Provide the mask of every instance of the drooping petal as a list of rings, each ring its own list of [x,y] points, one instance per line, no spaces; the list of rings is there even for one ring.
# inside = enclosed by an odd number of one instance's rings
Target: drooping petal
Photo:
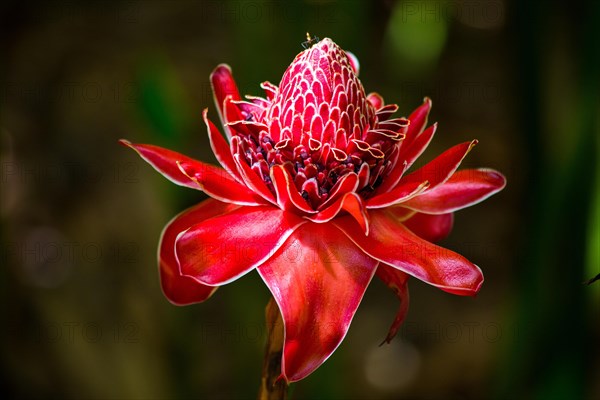
[[[400,302],[399,308],[395,318],[386,337],[382,343],[390,343],[391,341],[396,335],[408,312],[409,304],[409,300],[408,281],[409,275],[397,269],[386,264],[380,263],[376,273],[379,278],[391,289],[394,291]]]
[[[385,210],[375,210],[370,212],[370,232],[368,236],[357,233],[355,221],[347,215],[331,221],[337,226],[368,255],[445,291],[460,295],[476,295],[483,281],[483,276],[480,269],[461,255],[444,248],[435,245],[417,236]]]
[[[175,247],[182,274],[190,276],[205,284],[212,286],[222,285],[230,282],[253,269],[271,256],[298,227],[307,221],[292,213],[286,212],[271,206],[261,206],[257,207],[242,207],[231,212],[198,223],[192,226],[186,231],[180,234],[176,241]]]
[[[506,184],[506,180],[503,175],[496,171],[491,169],[467,169],[456,172],[444,183],[433,189],[402,204],[405,207],[418,211],[430,214],[444,214],[456,211],[461,209],[478,203],[484,200],[503,189]]]
[[[430,242],[437,242],[447,237],[453,227],[454,215],[453,213],[434,215],[419,213],[414,213],[412,216],[403,222],[405,226],[420,237]]]
[[[159,241],[158,259],[161,287],[164,294],[170,302],[176,305],[185,305],[205,301],[218,287],[207,286],[188,276],[182,275],[175,254],[175,241],[178,234],[201,221],[226,213],[238,207],[228,203],[224,203],[213,199],[209,199],[190,208],[173,218],[164,228]]]
[[[341,343],[346,334],[355,312],[376,269],[377,261],[368,257],[330,223],[322,224],[307,223],[294,232],[282,247],[266,262],[258,267],[258,272],[274,296],[284,320],[285,336],[282,361],[282,378],[289,382],[297,381],[307,376],[323,363]]]
[[[246,187],[234,180],[228,172],[223,169],[196,160],[171,150],[148,144],[134,144],[125,140],[120,140],[120,143],[135,150],[140,156],[165,177],[178,185],[200,190],[212,197],[221,201],[242,205],[256,205],[265,204],[264,200]]]

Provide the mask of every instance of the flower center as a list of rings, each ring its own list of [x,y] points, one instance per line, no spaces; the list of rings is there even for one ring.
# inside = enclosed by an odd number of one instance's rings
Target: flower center
[[[349,173],[363,174],[357,192],[365,196],[381,183],[382,179],[391,167],[390,155],[394,152],[408,124],[407,120],[399,120],[388,126],[383,126],[373,104],[369,102],[349,56],[331,40],[326,38],[299,54],[284,73],[279,87],[273,90],[272,101],[259,112],[248,112],[245,116],[249,134],[245,135],[237,130],[240,141],[239,152],[245,155],[247,161],[254,171],[274,190],[269,173],[270,168],[276,164],[284,165],[293,177],[295,186],[302,196],[315,209],[325,202],[340,180]]]

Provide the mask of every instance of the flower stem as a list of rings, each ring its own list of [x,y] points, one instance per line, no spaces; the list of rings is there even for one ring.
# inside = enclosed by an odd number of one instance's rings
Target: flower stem
[[[265,348],[265,355],[263,365],[261,384],[258,397],[259,400],[274,400],[285,399],[288,387],[284,379],[278,379],[281,375],[281,363],[283,347],[283,338],[284,334],[283,325],[283,321],[277,305],[272,297],[266,306],[265,311],[267,330],[267,342]]]

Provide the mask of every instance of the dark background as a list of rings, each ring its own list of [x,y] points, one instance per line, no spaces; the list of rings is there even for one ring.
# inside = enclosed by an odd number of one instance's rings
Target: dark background
[[[481,266],[487,279],[477,298],[458,298],[412,279],[411,308],[402,332],[391,345],[379,347],[398,305],[392,293],[378,281],[371,285],[344,342],[329,360],[308,378],[293,386],[292,398],[600,398],[600,281],[588,286],[582,283],[600,272],[600,186],[598,177],[600,2],[448,1],[180,1],[4,2],[0,7],[1,267],[2,341],[0,392],[16,398],[215,398],[254,397],[259,383],[265,334],[263,311],[270,294],[255,272],[221,289],[207,303],[181,308],[170,305],[159,290],[155,248],[162,228],[173,215],[205,198],[204,194],[172,185],[116,141],[120,138],[165,146],[214,163],[200,114],[205,106],[217,122],[208,81],[209,72],[220,62],[231,64],[242,93],[261,95],[260,81],[276,82],[298,51],[307,31],[333,40],[359,57],[365,90],[377,91],[407,115],[428,95],[434,105],[430,120],[441,123],[436,137],[423,159],[430,159],[453,144],[476,138],[481,142],[463,164],[468,167],[492,167],[506,173],[508,188],[484,203],[457,213],[453,234],[442,243]]]

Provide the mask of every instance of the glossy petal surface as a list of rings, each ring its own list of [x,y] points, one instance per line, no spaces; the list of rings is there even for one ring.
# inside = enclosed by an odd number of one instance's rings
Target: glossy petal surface
[[[164,176],[176,184],[203,191],[207,194],[216,199],[241,205],[257,205],[265,203],[261,198],[244,186],[235,181],[225,170],[196,160],[176,152],[153,145],[143,144],[135,144],[122,140],[122,144],[133,149],[146,161]]]
[[[282,377],[290,382],[300,380],[312,372],[324,362],[339,345],[345,336],[355,312],[376,269],[377,262],[364,254],[333,225],[308,223],[297,229],[275,255],[257,269],[275,298],[283,317],[285,329],[285,338],[282,363]]]
[[[268,206],[244,207],[233,211],[201,222],[191,227],[179,235],[176,241],[176,255],[181,267],[182,274],[190,276],[207,285],[215,286],[227,283],[250,271],[270,257],[292,233],[297,227],[306,221],[296,215]]]
[[[471,206],[480,202],[503,189],[506,183],[504,176],[496,171],[489,169],[469,169],[459,171],[452,175],[446,182],[432,190],[422,195],[405,202],[402,206],[418,211],[431,214],[444,214],[453,212]]]
[[[334,222],[342,231],[368,255],[382,262],[392,266],[421,280],[448,292],[460,295],[475,295],[483,282],[483,276],[480,269],[461,255],[433,244],[419,237],[406,228],[403,224],[398,222],[385,211],[376,210],[370,213],[371,224],[369,236],[356,234],[354,227],[355,221],[347,217],[337,218]]]
[[[164,294],[173,304],[184,305],[201,302],[207,299],[217,288],[204,285],[191,277],[182,275],[175,254],[175,241],[178,234],[199,222],[230,211],[238,207],[234,205],[220,202],[213,199],[209,199],[186,210],[175,217],[166,225],[161,235],[159,242],[158,260],[161,286]]]
[[[403,222],[404,225],[420,237],[430,242],[437,242],[447,237],[450,233],[453,227],[454,217],[453,213],[442,214],[438,215],[432,215],[420,213],[414,213],[412,216]]]

